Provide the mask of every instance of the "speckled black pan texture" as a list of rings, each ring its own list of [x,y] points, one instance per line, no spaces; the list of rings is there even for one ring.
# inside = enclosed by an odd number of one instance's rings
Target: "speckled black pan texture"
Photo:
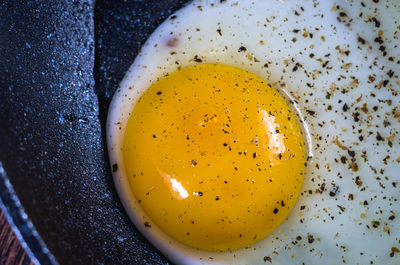
[[[115,190],[108,162],[105,139],[105,125],[108,107],[112,95],[141,46],[154,29],[168,16],[183,5],[185,1],[160,0],[96,1],[7,1],[0,1],[0,203],[21,241],[26,242],[28,251],[34,260],[45,264],[168,264],[167,260],[154,249],[135,229],[124,211]]]

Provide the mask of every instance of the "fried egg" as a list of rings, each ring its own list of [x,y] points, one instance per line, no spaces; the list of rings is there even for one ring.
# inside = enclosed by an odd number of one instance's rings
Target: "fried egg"
[[[127,72],[110,105],[107,126],[107,141],[111,166],[118,194],[130,218],[143,235],[170,260],[177,264],[339,264],[398,264],[400,260],[400,231],[399,210],[400,186],[398,173],[400,169],[399,134],[400,129],[399,30],[400,5],[392,1],[384,2],[376,0],[371,2],[289,1],[193,1],[171,16],[153,32]]]

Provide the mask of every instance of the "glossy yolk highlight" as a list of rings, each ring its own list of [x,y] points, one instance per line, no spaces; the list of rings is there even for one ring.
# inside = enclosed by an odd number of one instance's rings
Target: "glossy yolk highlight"
[[[260,78],[249,72],[230,66],[218,64],[202,64],[184,68],[158,81],[147,90],[135,106],[127,125],[123,149],[125,168],[134,195],[150,219],[150,223],[155,224],[171,237],[191,247],[208,250],[228,250],[247,246],[265,237],[287,217],[297,198],[301,187],[305,165],[305,153],[302,134],[296,119],[283,98]]]

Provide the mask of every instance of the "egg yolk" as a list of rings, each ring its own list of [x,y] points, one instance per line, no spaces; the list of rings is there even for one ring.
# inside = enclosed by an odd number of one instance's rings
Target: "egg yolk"
[[[305,167],[305,152],[301,129],[283,97],[259,77],[245,70],[222,64],[201,64],[181,69],[158,81],[149,88],[137,102],[127,124],[124,140],[123,151],[125,168],[133,194],[150,219],[144,219],[152,225],[156,225],[171,237],[184,244],[195,248],[216,251],[232,250],[249,245],[265,237],[285,219],[294,205],[300,191]]]

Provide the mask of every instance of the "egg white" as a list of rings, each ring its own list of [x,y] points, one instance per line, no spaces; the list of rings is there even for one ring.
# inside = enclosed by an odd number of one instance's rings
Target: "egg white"
[[[400,264],[400,253],[394,253],[392,247],[400,249],[400,183],[399,179],[400,165],[399,130],[400,97],[399,64],[400,50],[399,33],[400,3],[393,1],[368,2],[352,1],[199,1],[192,2],[174,14],[156,29],[144,45],[116,92],[110,106],[107,124],[107,139],[111,165],[118,164],[118,169],[113,174],[117,189],[126,210],[138,229],[169,259],[176,264],[271,264],[371,264]],[[240,67],[259,75],[282,93],[290,95],[306,119],[305,125],[310,134],[310,151],[315,155],[309,160],[301,194],[293,210],[285,221],[271,235],[249,247],[229,252],[205,252],[186,247],[163,234],[148,218],[135,201],[123,168],[122,149],[125,126],[136,101],[152,83],[181,67],[192,65],[197,63],[222,63]],[[387,51],[385,56],[376,40],[379,30],[383,31],[382,39]],[[145,227],[144,222],[152,224],[151,228]],[[242,45],[247,50],[238,52]],[[389,70],[394,72],[390,77]]]

